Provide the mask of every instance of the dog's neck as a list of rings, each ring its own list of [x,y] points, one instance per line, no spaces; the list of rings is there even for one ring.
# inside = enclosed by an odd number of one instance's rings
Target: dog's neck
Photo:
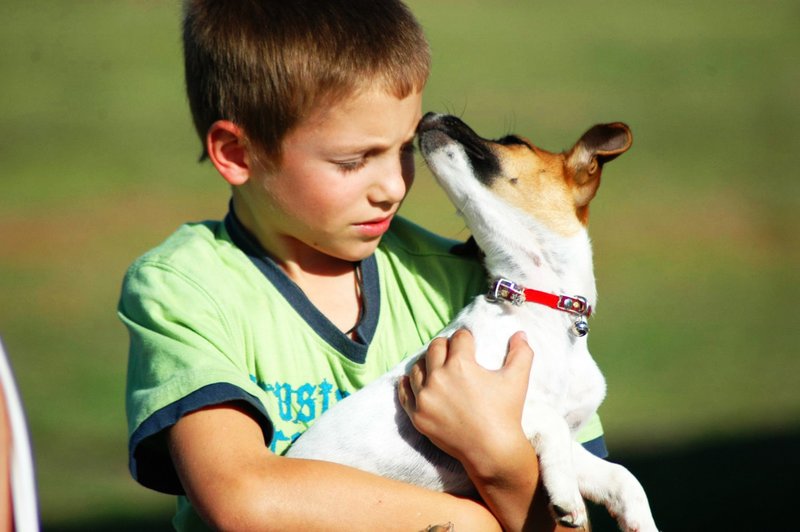
[[[501,211],[501,215],[484,215],[474,212],[463,213],[479,246],[485,254],[485,266],[491,278],[504,277],[524,286],[541,290],[583,296],[594,306],[596,302],[596,290],[590,241],[586,230],[582,229],[570,236],[559,235],[520,211],[503,205],[503,210],[488,209],[488,213]]]

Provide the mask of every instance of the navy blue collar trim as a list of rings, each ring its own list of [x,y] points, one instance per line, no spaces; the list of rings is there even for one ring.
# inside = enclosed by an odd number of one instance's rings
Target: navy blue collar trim
[[[377,262],[373,254],[361,261],[362,287],[362,311],[360,320],[355,330],[357,341],[352,340],[328,320],[310,301],[303,292],[285,273],[265,251],[253,236],[248,232],[237,218],[231,207],[224,221],[226,229],[233,243],[242,250],[265,277],[284,297],[317,334],[344,356],[354,362],[363,364],[366,360],[367,352],[376,330],[380,311],[380,290]]]

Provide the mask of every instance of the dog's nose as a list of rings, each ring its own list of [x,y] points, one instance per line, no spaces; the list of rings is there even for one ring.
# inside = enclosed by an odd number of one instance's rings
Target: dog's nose
[[[417,133],[430,129],[432,129],[439,120],[442,115],[434,112],[427,112],[422,118],[419,123],[417,129]]]

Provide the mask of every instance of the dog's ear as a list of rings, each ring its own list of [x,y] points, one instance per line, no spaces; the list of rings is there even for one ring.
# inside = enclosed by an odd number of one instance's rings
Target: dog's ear
[[[574,184],[573,192],[576,204],[579,207],[587,205],[595,195],[600,181],[600,177],[603,165],[625,152],[631,147],[633,138],[629,127],[622,122],[596,125],[586,132],[567,155],[567,164],[572,174],[572,180]]]

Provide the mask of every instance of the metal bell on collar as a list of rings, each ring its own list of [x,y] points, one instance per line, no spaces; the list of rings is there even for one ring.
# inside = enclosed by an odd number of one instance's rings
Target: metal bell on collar
[[[589,326],[587,322],[581,317],[574,322],[570,328],[570,332],[577,337],[582,337],[586,336],[589,332]]]

